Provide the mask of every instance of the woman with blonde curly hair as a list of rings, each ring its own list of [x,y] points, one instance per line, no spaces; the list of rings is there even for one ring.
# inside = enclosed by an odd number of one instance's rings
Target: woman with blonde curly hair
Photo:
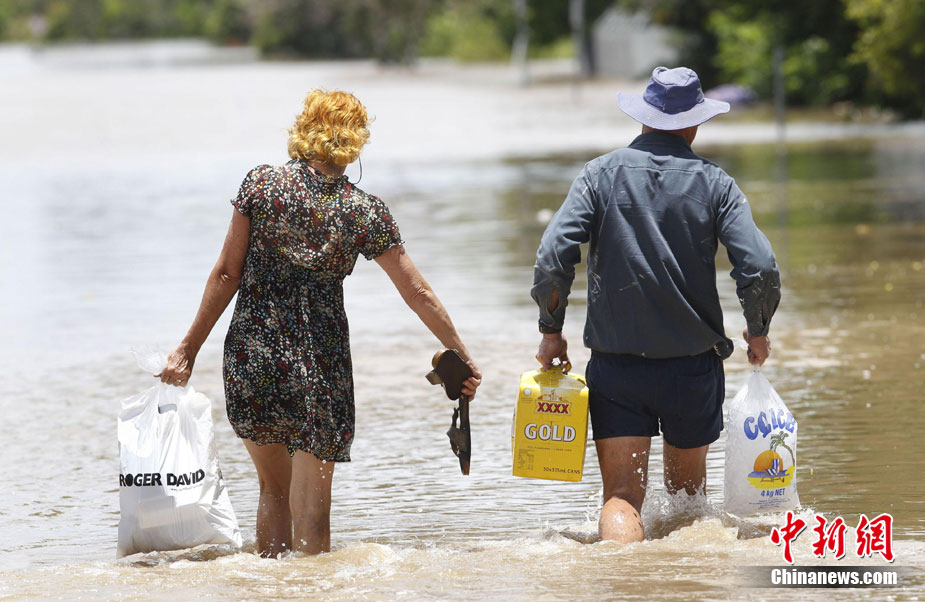
[[[481,377],[441,303],[404,250],[399,230],[386,204],[351,184],[344,175],[345,167],[357,159],[369,136],[367,111],[357,98],[347,92],[314,90],[305,98],[303,110],[290,131],[288,147],[291,160],[281,166],[260,165],[247,174],[233,203],[235,209],[223,249],[209,277],[199,310],[186,336],[168,358],[168,366],[159,377],[167,383],[183,387],[189,379],[199,349],[236,292],[239,296],[225,341],[223,368],[228,418],[256,465],[260,490],[257,523],[258,553],[271,557],[290,550],[310,554],[329,551],[331,488],[335,462],[348,461],[355,430],[352,369],[342,284],[360,255],[378,261],[406,302],[445,347],[457,349],[473,369],[474,377],[465,382],[464,393],[474,395]]]

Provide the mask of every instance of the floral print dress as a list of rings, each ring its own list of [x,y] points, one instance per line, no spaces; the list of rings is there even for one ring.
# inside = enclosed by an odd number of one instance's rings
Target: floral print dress
[[[326,461],[348,461],[354,433],[354,399],[348,325],[343,302],[343,279],[351,273],[360,252],[369,260],[377,257],[393,246],[402,244],[399,230],[386,204],[352,185],[342,176],[337,178],[318,174],[303,161],[295,159],[280,167],[263,165],[250,170],[232,204],[251,220],[249,244],[233,317],[225,340],[223,370],[228,418],[237,435],[263,445],[283,442],[292,454],[298,448]]]

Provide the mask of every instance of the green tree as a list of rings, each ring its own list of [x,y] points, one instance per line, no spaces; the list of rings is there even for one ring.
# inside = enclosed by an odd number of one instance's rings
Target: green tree
[[[45,35],[48,40],[60,40],[77,38],[93,40],[102,37],[103,31],[101,24],[101,7],[99,2],[95,0],[56,0],[49,4],[44,13],[46,20],[46,31]]]
[[[538,0],[528,0],[530,15],[529,19],[531,42],[541,45],[553,43],[572,33],[569,17],[569,0],[550,1]],[[584,0],[585,23],[589,27],[607,10],[617,4],[615,0]]]
[[[422,36],[430,13],[437,5],[437,0],[266,0],[255,5],[260,9],[254,36],[255,44],[265,53],[320,57],[350,57],[373,56],[385,62],[408,62],[417,55],[417,44]]]
[[[770,96],[772,83],[772,54],[774,46],[779,43],[784,47],[783,75],[789,101],[796,104],[823,104],[852,98],[862,93],[863,70],[846,59],[856,34],[854,25],[836,16],[829,16],[830,23],[826,28],[820,25],[825,15],[808,10],[790,13],[740,3],[722,11],[716,10],[710,13],[707,24],[708,30],[716,39],[716,51],[714,61],[718,78],[723,81],[731,81],[752,87],[763,96]]]
[[[211,7],[212,0],[147,0],[143,2],[136,0],[53,0],[47,3],[37,2],[32,7],[46,18],[46,40],[85,40],[191,36],[202,35],[206,16]]]
[[[867,66],[870,75],[868,85],[873,94],[912,116],[925,116],[925,12],[925,3],[921,0],[846,0],[847,15],[859,25],[861,30],[853,49],[852,59]]]
[[[373,56],[382,62],[391,63],[411,63],[419,56],[418,44],[424,35],[430,15],[442,4],[441,0],[352,0],[355,4],[353,12],[354,18],[348,31],[351,35],[368,37]]]
[[[514,22],[513,5],[511,0],[449,0],[430,16],[420,48],[421,54],[425,56],[448,56],[465,61],[505,60],[510,56],[510,49],[514,34]]]
[[[696,70],[707,88],[727,81],[749,85],[765,96],[770,95],[773,47],[783,45],[785,55],[783,68],[789,101],[796,104],[821,104],[862,97],[865,66],[847,59],[858,35],[858,24],[846,16],[843,0],[815,0],[811,2],[796,2],[757,0],[652,0],[650,4],[641,0],[623,0],[623,5],[631,7],[648,7],[655,22],[679,28],[686,33],[682,45],[682,62]]]
[[[262,52],[272,54],[283,54],[321,57],[350,56],[361,56],[368,51],[368,40],[354,39],[344,35],[343,28],[353,2],[333,0],[267,0],[261,2],[254,35],[254,42]]]
[[[9,3],[0,1],[0,40],[5,39],[7,27],[9,23],[14,17],[13,7]]]
[[[715,53],[711,60],[717,78],[726,81],[733,81],[751,88],[764,97],[771,96],[772,68],[770,59],[773,47],[773,23],[767,18],[744,21],[735,17],[728,11],[715,11],[710,14],[706,25],[709,31],[715,38]]]
[[[250,39],[253,29],[253,22],[247,7],[245,0],[217,0],[205,19],[204,26],[204,33],[212,39],[224,43],[230,42],[243,43]]]
[[[422,54],[429,56],[450,56],[462,60],[501,60],[509,58],[517,27],[513,0],[444,0],[428,21],[425,36],[421,46]],[[538,0],[527,0],[530,46],[535,49],[560,44],[572,34],[569,16],[569,0],[548,1]],[[594,22],[609,8],[616,4],[615,0],[584,0],[584,7],[586,28],[583,34],[587,37]]]

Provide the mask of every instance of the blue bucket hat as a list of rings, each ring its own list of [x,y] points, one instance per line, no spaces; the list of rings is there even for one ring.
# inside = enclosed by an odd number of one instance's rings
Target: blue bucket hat
[[[701,124],[718,115],[730,111],[730,105],[726,102],[704,98],[698,75],[691,69],[684,67],[670,69],[660,66],[655,69],[643,94],[618,93],[618,105],[622,111],[637,121],[652,128],[662,130],[679,130]]]

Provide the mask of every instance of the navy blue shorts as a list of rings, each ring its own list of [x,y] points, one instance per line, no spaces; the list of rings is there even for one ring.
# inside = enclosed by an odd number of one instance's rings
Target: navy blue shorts
[[[723,427],[722,406],[725,394],[723,360],[712,350],[695,356],[660,359],[651,359],[638,356],[593,352],[586,370],[586,377],[589,390],[590,415],[594,440],[625,436],[656,436],[661,431],[666,442],[675,447],[685,449],[700,447],[716,441]]]

